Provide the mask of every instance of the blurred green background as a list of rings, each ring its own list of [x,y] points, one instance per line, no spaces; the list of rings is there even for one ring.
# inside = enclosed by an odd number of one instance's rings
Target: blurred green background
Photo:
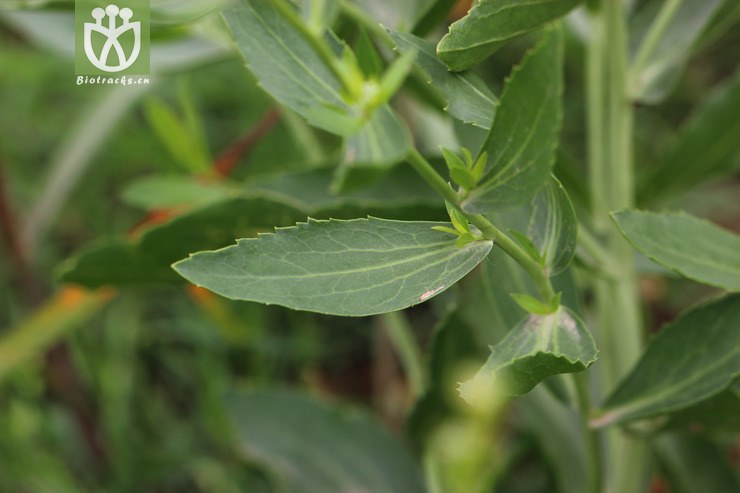
[[[408,422],[416,397],[397,355],[393,323],[409,324],[424,352],[451,350],[432,358],[483,361],[495,337],[472,301],[466,320],[450,320],[450,310],[486,282],[489,266],[506,262],[495,258],[462,286],[400,316],[347,319],[228,301],[187,286],[168,270],[169,263],[186,255],[190,244],[214,248],[231,244],[235,237],[290,224],[304,217],[356,217],[371,213],[383,217],[446,218],[444,208],[417,179],[398,192],[383,186],[338,197],[331,194],[329,177],[340,156],[340,141],[308,127],[300,117],[276,108],[243,65],[218,17],[219,2],[152,1],[152,84],[139,87],[77,86],[74,78],[72,2],[0,1],[0,220],[3,226],[0,265],[0,492],[300,492],[421,491],[422,460],[416,458],[431,425],[455,408],[455,375],[434,373],[453,397],[426,396],[432,403]],[[453,443],[461,439],[469,459],[450,459],[461,476],[484,469],[505,492],[553,491],[567,482],[552,473],[553,445],[535,431],[548,429],[547,421],[508,407],[486,417],[455,410],[463,419],[437,437],[455,455]],[[203,209],[243,186],[267,188],[299,202],[298,216],[271,208],[265,224],[228,222],[221,212],[187,224],[189,233],[169,231],[168,240],[179,255],[166,262],[142,258],[124,246],[91,265],[101,285],[114,278],[116,287],[87,290],[59,281],[80,249],[133,244],[160,221]],[[737,65],[740,31],[729,21],[699,49],[666,104],[638,109],[636,153],[646,168],[701,96],[731,75]],[[558,173],[579,208],[586,205],[583,167],[582,47],[572,29],[569,40],[565,128]],[[735,230],[740,230],[740,181],[735,174],[664,200]],[[690,303],[712,293],[693,283],[645,273],[641,287],[651,326],[656,327]],[[438,144],[472,139],[421,98],[402,96],[397,102],[423,150],[438,155]],[[504,49],[479,71],[498,94],[503,78],[531,41],[525,37]],[[359,35],[352,23],[339,19],[336,30],[352,43]],[[450,325],[456,327],[455,343],[444,347],[438,342]],[[404,170],[397,170],[387,183],[406,183]],[[226,204],[228,216],[254,203]],[[474,464],[482,455],[489,458],[486,467]],[[493,438],[476,444],[475,433]],[[229,177],[217,180],[219,164]],[[334,489],[362,485],[371,489]],[[411,83],[407,94],[420,94]]]

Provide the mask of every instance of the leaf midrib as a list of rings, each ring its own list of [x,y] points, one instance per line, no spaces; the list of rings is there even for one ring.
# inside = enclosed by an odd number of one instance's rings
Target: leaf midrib
[[[653,391],[644,397],[630,400],[628,404],[624,404],[616,407],[606,409],[604,414],[613,414],[619,418],[635,414],[640,416],[646,412],[649,414],[657,410],[665,412],[675,409],[676,403],[663,408],[654,404],[652,410],[649,408],[650,404],[656,401],[660,401],[666,395],[677,395],[681,390],[699,380],[716,368],[723,365],[729,360],[740,354],[740,347],[737,347],[734,351],[729,353],[723,358],[716,359],[714,363],[703,367],[700,372],[693,372],[691,376],[671,385],[663,385],[659,391]],[[738,375],[738,371],[727,376],[727,380],[732,380]],[[642,413],[635,413],[634,409],[643,409]],[[695,397],[690,402],[695,402],[697,398]]]
[[[377,251],[378,253],[385,252],[390,252],[407,249],[420,249],[427,250],[432,247],[449,244],[447,248],[438,249],[421,255],[406,258],[401,260],[365,267],[318,273],[308,273],[304,275],[295,275],[295,274],[275,276],[260,275],[247,272],[242,268],[239,269],[244,275],[219,275],[219,277],[226,279],[242,279],[245,277],[252,277],[261,280],[280,280],[305,279],[338,276],[375,271],[406,264],[420,261],[426,258],[436,256],[446,252],[455,250],[464,251],[472,245],[476,246],[481,243],[486,242],[477,241],[469,244],[462,248],[457,247],[453,242],[443,242],[431,244],[387,250]],[[348,249],[343,252],[364,253],[369,252],[366,250],[356,250]],[[287,262],[283,257],[280,262]],[[427,265],[435,265],[439,262],[432,264]],[[313,253],[322,253],[320,252],[310,252]],[[341,252],[331,252],[334,253],[343,253]]]

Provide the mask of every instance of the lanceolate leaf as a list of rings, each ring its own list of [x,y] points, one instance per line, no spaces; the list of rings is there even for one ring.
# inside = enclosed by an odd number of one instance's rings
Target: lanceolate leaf
[[[594,342],[582,320],[566,307],[562,306],[557,312],[549,315],[530,315],[508,333],[502,341],[491,348],[492,354],[473,380],[462,384],[460,391],[463,396],[486,389],[493,392],[516,396],[527,393],[545,378],[556,374],[578,372],[586,369],[596,360],[598,352],[595,347]]]
[[[371,218],[346,221],[310,221],[290,228],[277,229],[274,234],[261,235],[259,239],[242,239],[234,246],[211,252],[200,252],[174,265],[175,269],[188,280],[229,298],[278,304],[295,309],[347,316],[362,316],[398,310],[425,301],[446,289],[466,274],[486,256],[492,247],[491,241],[474,241],[461,248],[456,246],[454,235],[432,230],[433,226],[451,226],[447,223],[393,221]]]
[[[719,393],[730,385],[740,374],[740,294],[735,294],[690,310],[662,329],[649,346],[636,366],[606,401],[603,414],[594,421],[595,426],[603,426],[663,414],[688,407]]]
[[[576,246],[578,224],[574,208],[563,185],[552,175],[550,180],[535,198],[533,202],[533,212],[530,229],[530,236],[539,248],[547,270],[550,275],[562,272],[569,264],[574,254]]]
[[[481,128],[490,129],[498,101],[482,80],[472,73],[460,74],[448,72],[446,65],[436,56],[432,43],[409,33],[395,32],[389,32],[400,53],[405,53],[412,49],[417,50],[416,61],[417,66],[429,77],[431,86],[443,96],[447,102],[446,112],[465,123],[470,123]]]
[[[402,493],[423,493],[425,490],[418,465],[400,443],[378,423],[361,413],[342,409],[300,394],[274,390],[234,393],[227,396],[226,406],[240,439],[239,448],[245,457],[267,468],[279,483],[279,491],[289,493],[365,492]]]
[[[517,231],[525,232],[527,237],[532,243],[547,270],[551,275],[559,273],[567,267],[573,257],[576,245],[578,224],[574,209],[566,191],[557,179],[551,175],[547,185],[541,189],[528,206],[520,208],[504,215],[504,223],[509,216],[519,216]]]
[[[581,0],[478,0],[466,17],[452,24],[449,31],[437,46],[437,55],[454,71],[459,71],[476,65],[514,37],[539,29],[545,24],[566,14],[581,2]]]
[[[546,184],[554,163],[562,117],[563,65],[563,30],[559,26],[548,30],[542,40],[524,59],[519,67],[515,68],[507,81],[493,125],[482,150],[488,152],[488,170],[479,186],[469,194],[462,204],[465,211],[482,214],[490,213],[502,208],[519,205],[528,202]]]
[[[613,214],[614,219],[625,237],[639,250],[655,262],[693,280],[733,291],[740,291],[740,237],[711,223],[684,213],[666,213],[662,214],[629,210]]]
[[[223,15],[239,49],[245,58],[249,67],[265,90],[279,102],[307,118],[315,125],[324,128],[324,121],[311,119],[316,109],[328,107],[349,110],[341,95],[342,87],[341,82],[299,31],[279,14],[269,1],[261,0],[239,0],[232,6],[225,9]],[[330,132],[335,129],[327,128]]]
[[[710,96],[697,110],[686,125],[680,130],[669,147],[657,156],[653,165],[649,167],[641,178],[638,191],[638,197],[642,203],[654,203],[671,195],[675,195],[695,187],[702,182],[721,177],[740,169],[740,120],[737,116],[740,112],[740,69],[729,80],[713,92]]]

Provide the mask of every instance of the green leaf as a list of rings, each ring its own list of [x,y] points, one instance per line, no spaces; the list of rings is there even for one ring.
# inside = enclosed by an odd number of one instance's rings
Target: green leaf
[[[233,393],[226,397],[226,407],[236,427],[240,450],[246,458],[267,467],[279,482],[279,491],[291,493],[366,492],[403,493],[421,493],[425,491],[419,468],[409,453],[379,423],[356,411],[344,410],[309,397],[287,391],[265,390]]]
[[[541,28],[547,23],[565,15],[576,6],[580,4],[582,0],[478,0],[467,16],[451,25],[448,33],[442,39],[437,47],[437,55],[454,71],[464,70],[477,64],[513,38]]]
[[[293,227],[277,229],[274,234],[261,235],[259,239],[242,239],[234,246],[212,252],[200,252],[174,265],[175,270],[188,280],[229,298],[279,304],[294,309],[349,316],[364,316],[398,310],[423,302],[451,286],[485,258],[492,246],[491,241],[475,241],[462,248],[457,247],[451,235],[433,230],[433,226],[449,226],[449,223],[405,222],[371,218],[346,221],[310,221]]]
[[[657,263],[695,281],[733,291],[740,291],[740,237],[709,222],[684,213],[659,213],[625,210],[612,215],[623,234],[638,250]]]
[[[605,403],[603,413],[592,422],[596,426],[605,426],[668,413],[685,408],[714,396],[727,388],[740,373],[740,331],[737,324],[740,319],[740,294],[732,294],[721,299],[693,308],[663,328],[650,344],[632,371],[625,377]]]
[[[441,95],[447,102],[446,111],[452,116],[465,123],[470,123],[481,128],[490,129],[493,121],[498,101],[479,77],[472,73],[461,74],[449,72],[446,65],[435,55],[433,43],[408,33],[390,31],[389,33],[400,53],[406,53],[412,50],[417,50],[415,61],[417,66],[428,76],[431,87]]]
[[[362,189],[340,194],[332,194],[331,187],[333,178],[334,166],[312,170],[288,173],[258,179],[248,184],[244,191],[248,195],[264,196],[305,211],[305,215],[321,219],[325,218],[348,219],[364,215],[376,215],[388,218],[403,219],[407,211],[416,213],[417,217],[407,216],[411,219],[443,219],[447,217],[440,205],[439,196],[409,167],[395,167],[376,182],[365,185]]]
[[[126,186],[122,194],[122,200],[128,204],[146,210],[187,206],[192,207],[222,200],[227,196],[235,194],[238,190],[234,185],[221,182],[210,182],[200,181],[190,176],[166,175],[159,175],[140,179]]]
[[[478,214],[490,213],[503,208],[520,205],[529,201],[546,184],[554,163],[562,117],[563,65],[563,34],[561,26],[547,30],[541,42],[527,54],[519,67],[515,68],[506,83],[492,128],[482,150],[488,153],[488,170],[477,188],[471,191],[462,203],[462,207],[468,212]]]
[[[661,429],[674,430],[694,430],[699,429],[708,433],[723,432],[740,433],[740,413],[737,412],[740,407],[740,382],[736,381],[728,389],[713,397],[694,405],[671,414],[670,419],[665,423],[661,423]]]
[[[392,62],[382,75],[379,81],[380,88],[380,92],[379,96],[382,102],[387,102],[392,98],[401,87],[412,68],[416,55],[416,51],[408,51]]]
[[[561,293],[559,293],[551,300],[550,304],[546,304],[540,300],[528,294],[522,294],[512,293],[511,297],[516,301],[518,305],[529,313],[537,315],[546,315],[551,314],[557,311],[560,305]]]
[[[521,320],[524,313],[522,309],[511,297],[510,293],[525,293],[535,297],[538,292],[534,284],[526,273],[514,260],[499,249],[493,249],[487,259],[473,275],[468,276],[460,282],[460,305],[458,310],[461,317],[475,329],[477,338],[482,347],[502,340]],[[552,281],[555,291],[562,294],[562,304],[568,307],[580,316],[582,312],[580,296],[570,268],[553,277]],[[564,402],[570,404],[575,402],[563,385],[564,375],[545,379],[544,384]]]
[[[355,46],[356,55],[361,69],[366,76],[376,78],[380,76],[383,70],[383,63],[381,58],[374,43],[366,30],[362,29]]]
[[[576,247],[578,223],[573,206],[564,188],[556,178],[551,175],[550,179],[545,187],[541,189],[527,208],[523,208],[528,214],[526,233],[532,240],[549,274],[553,275],[563,271],[569,264],[574,255]]]
[[[323,129],[327,131],[343,137],[348,137],[353,135],[362,127],[363,123],[360,119],[352,115],[347,114],[345,110],[337,106],[323,105],[312,107],[305,111],[304,115],[312,125]]]
[[[511,235],[519,244],[526,252],[532,259],[541,264],[544,264],[544,261],[539,250],[530,237],[523,233],[519,231],[514,229],[510,229],[509,231]]]
[[[449,202],[445,201],[445,205],[452,224],[456,231],[460,234],[472,234],[467,218],[455,208]]]
[[[491,354],[487,362],[473,379],[462,384],[460,390],[462,396],[467,399],[474,392],[486,391],[515,396],[527,393],[545,378],[556,374],[578,372],[586,369],[596,360],[598,352],[595,347],[594,342],[583,321],[568,308],[561,306],[556,313],[541,316],[531,315],[520,322],[518,326],[512,329],[503,340],[491,348]]]
[[[335,74],[298,29],[280,15],[271,2],[262,0],[242,0],[223,10],[223,16],[235,40],[237,46],[261,85],[269,94],[282,104],[308,119],[310,123],[330,131],[336,130],[327,127],[324,119],[315,119],[312,109],[324,107],[339,108],[349,114],[349,108],[342,96],[342,83]]]
[[[105,285],[128,286],[142,283],[179,281],[179,277],[169,268],[170,264],[195,251],[223,247],[233,243],[234,238],[253,235],[258,231],[267,230],[278,224],[290,224],[305,216],[305,212],[275,200],[264,197],[254,198],[236,197],[194,209],[165,223],[146,230],[138,241],[132,242],[121,239],[114,239],[88,247],[60,265],[58,277],[63,281],[94,287]]]
[[[654,203],[671,195],[675,195],[696,187],[701,183],[733,173],[740,168],[740,141],[737,137],[740,133],[740,118],[736,118],[740,111],[740,70],[736,70],[726,83],[712,92],[675,136],[671,145],[657,156],[654,163],[639,177],[638,197],[642,203]]]
[[[631,44],[637,45],[628,77],[631,96],[638,101],[655,104],[663,100],[674,86],[702,34],[722,4],[723,0],[671,0],[651,3],[639,14],[635,16],[630,30],[636,38]]]
[[[64,261],[59,267],[57,277],[64,282],[76,284],[90,288],[105,286],[127,287],[133,285],[144,283],[174,282],[178,281],[177,275],[168,268],[168,264],[159,260],[156,255],[144,251],[136,245],[121,239],[112,239],[89,246],[80,251],[73,257]]]

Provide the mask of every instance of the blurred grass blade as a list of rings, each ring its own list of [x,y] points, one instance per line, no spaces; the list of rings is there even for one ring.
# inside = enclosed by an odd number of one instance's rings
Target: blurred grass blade
[[[76,131],[72,132],[60,147],[57,156],[49,166],[51,170],[35,204],[27,217],[22,235],[23,244],[28,250],[28,256],[33,257],[36,250],[77,184],[91,163],[94,155],[109,136],[115,126],[131,107],[152,85],[134,85],[130,86],[116,86],[107,91],[100,101],[95,101],[89,111],[84,114]]]
[[[191,128],[177,116],[173,110],[160,99],[155,98],[148,101],[145,107],[145,114],[149,124],[176,162],[186,170],[192,172],[206,172],[210,167],[211,163],[207,151],[202,144],[202,136],[194,134]]]
[[[697,187],[701,183],[727,176],[740,169],[740,119],[736,116],[740,114],[740,70],[736,70],[729,80],[711,92],[705,100],[695,110],[688,123],[679,130],[672,140],[672,144],[657,156],[654,163],[639,176],[638,191],[638,199],[643,204],[655,204],[668,197],[677,195]]]
[[[667,0],[653,2],[635,17],[631,30],[635,36],[639,38],[639,45],[633,58],[628,77],[629,88],[632,98],[643,103],[657,103],[665,99],[677,80],[695,45],[714,15],[722,4],[722,0]],[[648,19],[650,19],[649,27],[645,27]]]
[[[17,367],[26,363],[31,359],[40,355],[64,336],[68,332],[76,328],[90,318],[108,302],[114,295],[114,290],[103,290],[89,291],[72,287],[65,287],[43,306],[26,320],[3,334],[0,340],[0,380]]]

